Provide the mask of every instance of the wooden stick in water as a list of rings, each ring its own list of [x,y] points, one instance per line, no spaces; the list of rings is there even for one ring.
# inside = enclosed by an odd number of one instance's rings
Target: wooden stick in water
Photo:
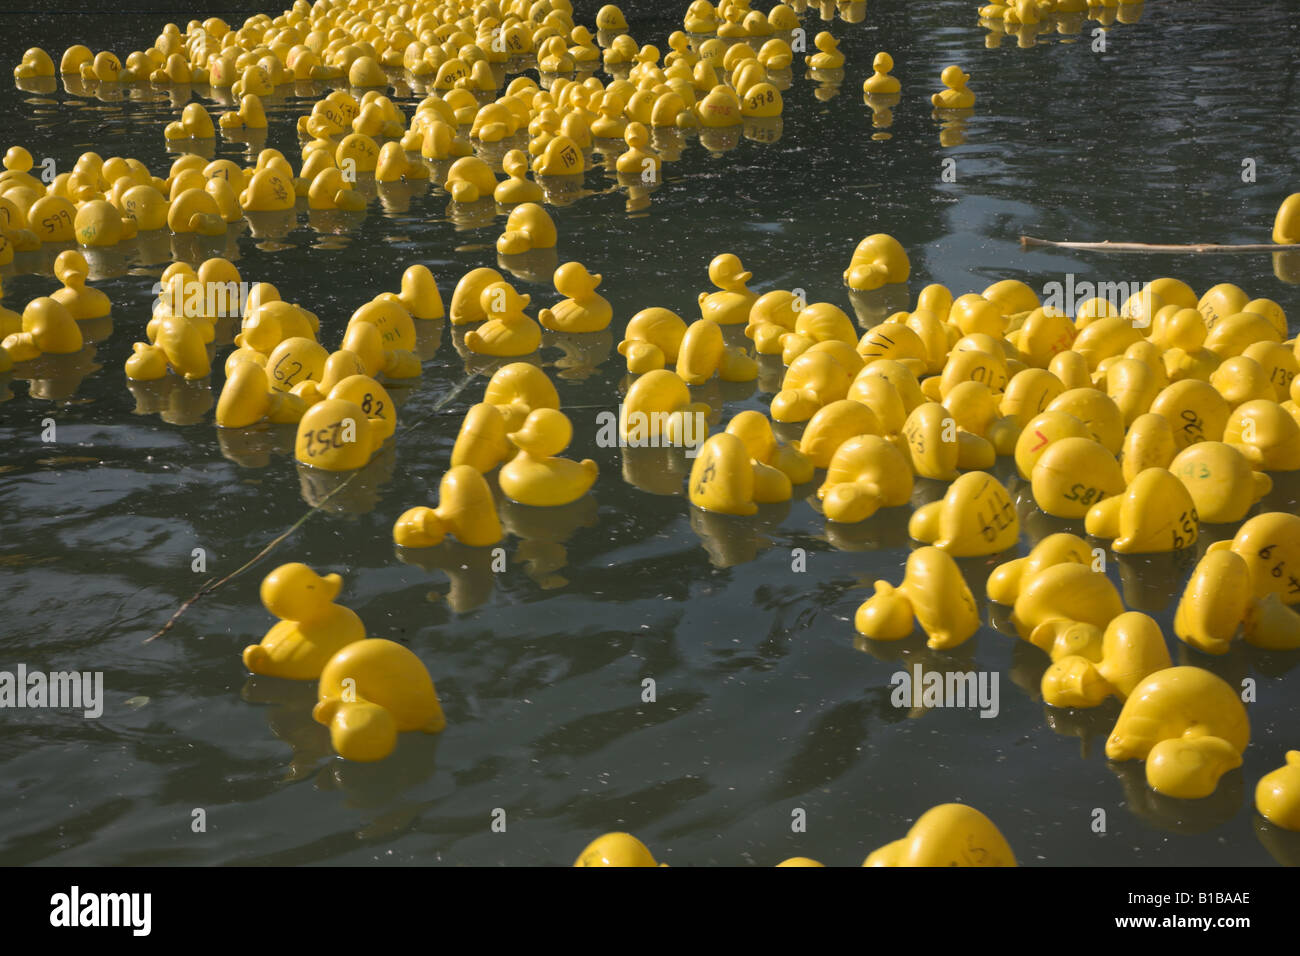
[[[1058,241],[1021,235],[1020,240],[1022,248],[1035,247],[1049,247],[1108,252],[1187,253],[1275,252],[1300,250],[1300,244],[1276,244],[1272,243],[1254,244],[1154,244],[1131,242],[1086,242]]]

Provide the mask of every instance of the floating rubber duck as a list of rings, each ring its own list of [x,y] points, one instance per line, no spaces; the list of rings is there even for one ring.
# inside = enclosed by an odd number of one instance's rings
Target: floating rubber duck
[[[1057,626],[1060,622],[1080,622],[1102,629],[1125,610],[1116,587],[1103,571],[1095,570],[1091,561],[1087,564],[1064,560],[1022,577],[1019,592],[1014,603],[1011,621],[1018,635],[1045,650],[1050,650],[1056,636]]]
[[[504,255],[518,255],[534,249],[548,249],[556,247],[557,232],[554,222],[542,206],[534,202],[524,202],[514,207],[508,217],[505,230],[496,243],[497,251]]]
[[[239,109],[221,114],[218,123],[223,130],[249,129],[256,130],[266,129],[268,125],[263,104],[260,96],[253,93],[246,93],[241,97]]]
[[[1274,825],[1290,831],[1300,831],[1300,750],[1292,750],[1287,752],[1284,766],[1265,775],[1258,783],[1255,793],[1255,804],[1259,814]]]
[[[83,255],[75,250],[66,250],[57,256],[54,263],[54,274],[63,285],[61,289],[54,291],[50,297],[66,306],[75,320],[89,320],[109,315],[111,311],[111,301],[103,292],[85,285],[89,272],[89,267]]]
[[[538,350],[541,343],[541,329],[537,322],[523,312],[532,297],[518,294],[509,283],[498,281],[486,286],[480,294],[480,305],[487,319],[483,325],[466,333],[465,344],[469,350],[478,354],[509,357],[527,355]]]
[[[481,302],[481,296],[484,289],[492,283],[503,281],[501,273],[489,267],[479,267],[464,274],[458,282],[453,292],[449,309],[449,317],[452,325],[462,325],[485,321],[487,317]]]
[[[1077,519],[1085,517],[1093,506],[1103,499],[1122,494],[1127,487],[1121,465],[1106,448],[1090,438],[1066,437],[1050,443],[1042,452],[1032,469],[1031,482],[1034,501],[1043,512],[1056,517]]]
[[[744,120],[742,103],[733,89],[719,82],[696,105],[695,109],[700,125],[706,129],[723,129],[741,125]]]
[[[668,309],[653,307],[639,311],[629,320],[624,333],[624,338],[618,346],[619,353],[626,357],[628,373],[639,374],[660,369],[676,363],[681,342],[687,330],[686,322]]]
[[[298,462],[328,471],[351,471],[362,467],[370,461],[391,431],[380,419],[370,417],[356,402],[331,398],[315,404],[306,411],[299,422],[295,444],[295,458]]]
[[[217,403],[216,424],[223,428],[244,428],[264,421],[286,424],[299,422],[306,410],[306,405],[299,396],[274,389],[263,365],[247,359],[227,368],[227,378]]]
[[[545,328],[555,331],[575,333],[600,332],[609,326],[613,313],[611,304],[595,291],[601,281],[602,276],[590,274],[581,263],[575,261],[563,264],[554,272],[554,284],[557,291],[569,297],[550,309],[541,309],[538,314],[538,321]]]
[[[1267,650],[1300,650],[1300,614],[1284,604],[1277,593],[1271,593],[1255,601],[1248,611],[1242,624],[1244,640],[1250,645]]]
[[[807,66],[812,69],[828,71],[842,69],[845,62],[845,57],[838,49],[838,42],[831,33],[822,30],[814,38],[814,44],[819,52],[806,58]]]
[[[844,274],[844,281],[851,289],[859,291],[871,291],[887,284],[906,282],[910,274],[910,261],[901,244],[888,234],[873,234],[862,240],[855,249],[848,268]]]
[[[25,51],[18,65],[14,67],[13,74],[16,79],[29,79],[51,77],[55,77],[55,68],[53,62],[48,53],[41,48],[33,47]]]
[[[698,300],[702,319],[710,319],[721,325],[731,325],[747,322],[750,310],[759,297],[747,288],[746,284],[752,277],[752,273],[745,271],[738,257],[728,252],[717,256],[711,261],[708,272],[710,279],[721,291],[700,294]]]
[[[503,535],[491,490],[480,472],[469,465],[452,466],[440,479],[438,507],[419,506],[406,510],[394,524],[393,535],[395,544],[409,548],[423,548],[437,546],[449,534],[465,545],[473,547],[487,547],[498,543]]]
[[[956,426],[956,422],[942,405],[936,402],[925,402],[912,410],[904,424],[902,434],[906,440],[913,470],[918,476],[946,481],[956,480],[960,451],[960,431]]]
[[[850,347],[846,350],[851,358],[823,347],[829,343],[821,343],[800,355],[792,361],[783,378],[780,391],[773,398],[769,411],[774,421],[789,423],[811,420],[823,407],[844,399],[853,380],[860,368],[851,363],[860,360]]]
[[[397,297],[403,306],[414,320],[436,320],[444,317],[445,309],[435,280],[429,269],[420,263],[409,267],[404,271],[401,282],[401,290]]]
[[[927,646],[936,650],[953,648],[965,642],[979,629],[979,616],[974,597],[953,558],[943,550],[930,545],[913,551],[907,559],[903,582],[895,588],[882,579],[874,582],[875,595],[860,606],[855,615],[855,626],[858,632],[873,640],[901,640],[913,632],[913,616],[928,636]]]
[[[1253,601],[1250,570],[1241,556],[1230,550],[1220,550],[1207,553],[1197,564],[1178,604],[1174,620],[1174,632],[1179,639],[1205,653],[1219,655],[1227,653]]]
[[[676,368],[676,373],[688,384],[699,385],[711,379],[715,374],[724,381],[735,382],[751,381],[757,378],[758,372],[757,364],[743,348],[727,346],[720,326],[714,320],[703,318],[689,325],[680,343]]]
[[[815,471],[813,463],[792,444],[779,443],[773,432],[770,420],[759,411],[747,410],[738,414],[728,423],[726,431],[742,439],[745,443],[751,457],[756,461],[775,468],[785,474],[795,486],[807,483],[813,478]]]
[[[169,141],[192,140],[207,140],[215,138],[215,127],[209,113],[200,103],[192,102],[185,106],[180,119],[167,124],[164,130],[165,139]]]
[[[247,646],[243,652],[243,663],[252,673],[295,680],[316,680],[333,655],[351,643],[366,639],[363,622],[351,609],[335,603],[344,582],[337,573],[322,577],[305,564],[295,562],[279,566],[263,579],[260,591],[262,602],[271,614],[280,619],[257,644]]]
[[[1269,471],[1300,471],[1300,422],[1278,403],[1269,399],[1258,399],[1241,404],[1233,411],[1225,425],[1223,436],[1224,442],[1239,451],[1256,468]]]
[[[941,81],[946,89],[932,96],[932,106],[941,109],[969,109],[974,106],[975,96],[967,87],[970,77],[959,66],[951,65],[942,70]]]
[[[202,380],[210,375],[210,362],[203,331],[206,320],[184,316],[166,316],[158,325],[153,344],[139,342],[133,343],[133,354],[125,362],[125,371],[128,379],[135,381],[159,380],[170,370],[188,380]]]
[[[1069,563],[1088,565],[1094,560],[1093,551],[1083,539],[1075,535],[1063,532],[1045,536],[1025,557],[1013,559],[997,566],[989,576],[987,584],[988,598],[995,603],[1008,606],[1014,605],[1021,592],[1022,586],[1042,570],[1058,564]]]
[[[443,188],[449,193],[454,201],[465,203],[471,203],[493,195],[497,182],[491,168],[487,163],[475,156],[465,156],[455,161],[449,169]]]
[[[1016,863],[1013,851],[997,827],[981,812],[963,804],[951,803],[931,808],[919,818],[904,838],[888,844],[870,854],[864,862],[864,866],[936,867],[941,866],[990,867],[1014,867]]]
[[[1135,687],[1126,701],[1106,745],[1106,756],[1112,760],[1145,759],[1147,784],[1155,791],[1178,799],[1200,799],[1213,793],[1222,774],[1241,765],[1241,755],[1250,740],[1249,718],[1236,690],[1221,678],[1199,667],[1181,666],[1156,671]]]
[[[806,306],[797,313],[794,332],[780,337],[782,361],[789,366],[797,357],[820,343],[835,342],[854,347],[855,352],[859,344],[857,330],[850,318],[838,307],[826,302],[817,302]],[[845,366],[855,374],[859,371],[857,362],[864,362],[876,357],[859,353],[858,357]],[[843,349],[837,349],[838,354],[843,354]]]
[[[519,430],[532,410],[542,408],[559,409],[559,398],[554,385],[541,369],[528,362],[506,364],[495,372],[486,387],[483,402],[470,408],[465,416],[452,451],[451,465],[469,464],[481,473],[487,473],[516,452],[508,437],[509,432]]]
[[[398,732],[418,731],[431,734],[445,730],[446,722],[434,685],[424,664],[413,652],[400,644],[383,639],[374,638],[352,643],[331,657],[321,673],[318,695],[319,701],[311,714],[316,721],[329,727],[333,748],[346,759],[361,762],[373,762],[387,757],[396,747]]]
[[[71,313],[62,303],[51,297],[38,297],[28,303],[22,313],[22,331],[7,336],[0,345],[14,362],[30,361],[44,354],[66,355],[81,351],[84,343],[81,331]]]
[[[558,457],[572,440],[572,425],[564,414],[556,409],[541,408],[531,411],[520,429],[509,434],[509,439],[520,452],[500,469],[500,484],[503,492],[512,500],[530,506],[553,507],[569,504],[586,494],[596,479],[598,468],[593,460],[587,459],[580,462]]]
[[[792,487],[789,477],[778,469],[753,459],[744,441],[734,434],[723,432],[711,436],[703,443],[692,467],[688,487],[688,496],[693,505],[706,511],[722,514],[748,516],[757,513],[758,504],[790,500]]]
[[[1104,632],[1099,656],[1095,659],[1079,654],[1058,656],[1042,677],[1041,689],[1045,703],[1055,707],[1095,707],[1111,696],[1124,701],[1138,684],[1153,673],[1173,665],[1159,625],[1150,617],[1138,612],[1128,612],[1111,619]]]
[[[840,444],[830,459],[825,480],[817,492],[827,519],[841,523],[854,523],[868,519],[881,508],[902,506],[910,501],[914,483],[910,463],[895,444],[880,436],[867,434],[850,438]]]
[[[579,146],[569,135],[558,134],[547,143],[541,153],[533,160],[532,169],[537,176],[580,176],[586,171],[586,164]]]
[[[1277,244],[1293,244],[1300,243],[1300,193],[1293,193],[1285,198],[1279,206],[1275,219],[1272,235],[1272,241]]]
[[[704,441],[708,431],[705,419],[710,410],[709,405],[692,402],[689,389],[680,376],[667,369],[647,371],[633,382],[620,406],[618,432],[622,441],[632,447],[695,447]]]
[[[1090,508],[1084,521],[1088,534],[1113,540],[1110,548],[1118,554],[1141,554],[1177,551],[1195,545],[1199,532],[1198,517],[1192,497],[1183,484],[1166,469],[1148,468],[1139,474],[1122,494],[1103,500]]]
[[[662,160],[659,154],[649,149],[650,135],[644,124],[633,122],[627,125],[623,133],[623,137],[628,147],[627,151],[620,154],[616,161],[616,169],[621,175],[639,177],[642,183],[649,184],[659,183],[662,166]]]
[[[575,867],[656,867],[661,865],[656,862],[648,849],[640,840],[628,833],[616,832],[605,834],[590,843],[580,854],[574,864]]]
[[[1231,541],[1219,541],[1209,545],[1208,552],[1231,549],[1245,560],[1249,570],[1255,598],[1260,599],[1276,593],[1285,604],[1300,604],[1300,516],[1281,512],[1269,512],[1252,517],[1240,527]]]
[[[1269,476],[1253,470],[1250,460],[1236,447],[1222,442],[1204,441],[1189,446],[1172,458],[1167,468],[1188,488],[1201,521],[1216,524],[1233,523],[1242,519],[1254,504],[1272,489],[1273,483]]]
[[[999,553],[1013,547],[1018,539],[1020,528],[1015,506],[1005,488],[991,475],[978,471],[965,473],[951,484],[943,499],[923,506],[914,512],[909,523],[909,534],[912,538],[935,546],[956,557],[984,556]]]
[[[536,203],[542,200],[544,195],[542,188],[536,183],[526,178],[529,169],[527,156],[522,150],[512,149],[505,154],[502,161],[504,170],[508,178],[498,183],[493,192],[494,198],[499,205],[508,206],[524,203]]]

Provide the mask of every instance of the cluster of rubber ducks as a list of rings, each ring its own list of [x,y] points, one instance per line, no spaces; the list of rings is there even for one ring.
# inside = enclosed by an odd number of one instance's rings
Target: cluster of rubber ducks
[[[979,23],[987,29],[986,44],[988,48],[997,48],[1007,35],[1015,35],[1021,48],[1033,46],[1038,36],[1054,32],[1066,36],[1080,33],[1085,19],[1095,21],[1104,28],[1117,24],[1133,24],[1140,21],[1144,5],[1143,0],[1042,0],[1000,0],[978,8]]]

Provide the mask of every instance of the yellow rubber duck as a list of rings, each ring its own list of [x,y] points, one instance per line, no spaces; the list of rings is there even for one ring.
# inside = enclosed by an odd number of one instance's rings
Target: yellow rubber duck
[[[771,402],[770,413],[774,421],[789,423],[811,420],[822,407],[844,399],[853,380],[860,368],[845,364],[848,360],[818,346],[803,353],[792,361],[783,378],[781,388]]]
[[[719,25],[719,19],[712,4],[705,0],[694,0],[688,7],[683,20],[683,26],[687,33],[699,35],[715,34]]]
[[[757,513],[758,504],[790,500],[793,488],[788,476],[776,468],[754,460],[745,442],[734,434],[723,432],[711,436],[702,444],[691,470],[688,487],[688,497],[693,505],[705,511],[731,515],[748,516]]]
[[[527,415],[535,408],[559,409],[559,399],[554,387],[541,369],[528,363],[513,363],[499,369],[490,382],[483,402],[472,407],[467,411],[453,448],[451,465],[469,464],[484,475],[515,454],[515,447],[509,439],[508,434],[521,428]]]
[[[1177,450],[1181,451],[1189,445],[1202,441],[1221,441],[1231,410],[1227,400],[1206,381],[1186,379],[1174,382],[1160,392],[1151,404],[1150,412],[1164,416],[1173,428]]]
[[[260,96],[254,93],[246,92],[241,96],[239,110],[224,112],[218,120],[219,126],[224,130],[246,129],[257,130],[266,129],[268,125],[263,104]]]
[[[856,436],[867,435],[882,435],[884,430],[876,413],[865,404],[849,399],[841,399],[826,404],[815,413],[809,421],[797,445],[799,450],[818,468],[829,468],[834,455],[843,443]]]
[[[626,18],[618,6],[611,4],[606,4],[598,10],[595,21],[598,30],[607,32],[620,33],[628,29]]]
[[[165,139],[169,141],[194,140],[206,140],[215,138],[215,127],[209,113],[200,103],[192,102],[185,106],[180,119],[167,124],[164,130]]]
[[[1043,512],[1056,517],[1077,519],[1085,517],[1093,505],[1106,498],[1121,494],[1125,491],[1126,484],[1120,464],[1105,447],[1089,438],[1065,437],[1051,443],[1040,455],[1032,470],[1031,484],[1034,501]]]
[[[956,65],[950,65],[941,72],[941,81],[946,89],[932,95],[932,106],[941,109],[969,109],[974,107],[975,96],[967,87],[971,77]]]
[[[1285,605],[1277,593],[1271,593],[1254,601],[1243,622],[1243,637],[1247,644],[1269,650],[1300,650],[1300,614]]]
[[[314,339],[319,328],[319,319],[312,313],[298,306],[277,299],[262,302],[251,307],[242,318],[240,333],[235,336],[234,345],[241,347],[248,347],[268,355],[281,342],[290,337],[304,337]]]
[[[203,330],[211,331],[204,319],[181,316],[166,316],[158,325],[153,345],[139,342],[133,343],[133,355],[124,363],[127,378],[135,381],[156,380],[163,378],[169,368],[177,374],[190,381],[205,379],[210,373],[210,363]]]
[[[890,71],[894,68],[894,61],[890,54],[882,51],[877,53],[873,60],[873,75],[865,80],[862,88],[864,93],[871,94],[896,94],[900,92],[901,85],[898,79],[890,75]]]
[[[568,135],[558,134],[548,141],[540,154],[533,160],[532,169],[537,176],[580,176],[586,171],[586,163],[579,145]]]
[[[373,762],[387,757],[396,747],[398,732],[417,731],[432,734],[445,730],[446,722],[434,685],[424,664],[414,653],[402,645],[385,639],[374,638],[352,643],[331,657],[321,673],[317,704],[311,714],[316,721],[329,727],[332,746],[345,759],[361,762]]]
[[[851,289],[859,291],[871,291],[884,285],[905,282],[910,274],[910,261],[901,244],[891,236],[884,234],[873,234],[862,240],[855,249],[848,268],[844,274],[844,281]]]
[[[544,195],[542,188],[536,183],[526,178],[529,169],[527,156],[522,150],[512,149],[505,154],[502,161],[504,170],[508,178],[498,183],[493,192],[494,198],[499,205],[513,206],[525,203],[536,203],[542,200]]]
[[[714,320],[703,318],[689,325],[680,343],[675,372],[688,384],[699,385],[711,379],[715,374],[724,381],[735,382],[753,381],[758,376],[758,365],[743,348],[727,346],[720,326]]]
[[[498,281],[484,287],[480,295],[480,305],[487,319],[483,325],[466,333],[465,344],[469,350],[478,354],[509,357],[527,355],[538,350],[541,343],[541,329],[537,322],[523,312],[532,298],[528,295],[519,295],[508,282]]]
[[[1259,599],[1275,593],[1286,604],[1300,604],[1300,516],[1283,512],[1269,512],[1252,517],[1240,527],[1231,541],[1219,541],[1209,545],[1208,552],[1231,549],[1245,560],[1249,570],[1255,598]]]
[[[810,858],[804,857],[791,857],[775,865],[779,868],[782,867],[824,867],[824,864]]]
[[[677,374],[667,369],[647,371],[633,382],[621,404],[618,429],[621,439],[631,447],[683,447],[700,444],[707,434],[707,424],[704,419],[711,409],[705,404],[692,402],[689,388]]]
[[[1014,867],[1016,863],[1013,851],[997,827],[981,812],[963,804],[951,803],[933,807],[918,819],[905,837],[884,846],[870,854],[864,862],[863,866],[926,867],[954,866],[977,867]]]
[[[1147,784],[1157,792],[1179,799],[1199,799],[1213,793],[1222,774],[1241,765],[1241,755],[1249,741],[1250,728],[1248,716],[1237,691],[1220,677],[1198,667],[1180,666],[1157,671],[1138,684],[1128,697],[1106,745],[1106,756],[1112,760],[1145,759]]]
[[[519,450],[518,454],[501,468],[499,481],[503,492],[512,500],[531,506],[551,507],[569,504],[586,494],[596,479],[598,468],[593,460],[578,461],[557,457],[572,440],[572,425],[564,414],[556,409],[540,408],[530,413],[519,430],[509,434],[509,439]]]
[[[676,363],[681,343],[688,327],[682,318],[668,309],[653,307],[639,311],[629,320],[622,340],[618,346],[618,352],[626,358],[628,373],[639,374],[664,368]]]
[[[1261,778],[1255,790],[1255,804],[1259,814],[1274,825],[1290,831],[1300,831],[1300,750],[1287,751],[1285,765]]]
[[[659,867],[648,849],[640,840],[628,833],[615,832],[605,834],[592,841],[580,854],[574,864],[575,867]]]
[[[744,335],[755,342],[755,351],[759,354],[781,354],[783,350],[781,339],[786,333],[794,332],[798,316],[804,305],[804,301],[788,290],[774,290],[758,297],[750,308]]]
[[[1253,596],[1249,569],[1242,557],[1231,550],[1210,551],[1198,562],[1178,604],[1174,620],[1174,632],[1179,639],[1205,653],[1219,655],[1227,653],[1253,602]]]
[[[1167,419],[1158,414],[1147,413],[1137,417],[1130,425],[1121,448],[1120,459],[1124,482],[1130,482],[1143,470],[1150,467],[1172,468],[1172,463],[1175,459],[1176,441],[1173,430]],[[1189,486],[1195,500],[1197,493]],[[1179,475],[1184,484],[1188,483],[1183,476]]]
[[[446,313],[435,279],[429,269],[421,263],[407,267],[402,276],[398,299],[413,319],[420,320],[435,320],[443,318]]]
[[[491,490],[480,472],[469,465],[452,466],[442,477],[439,488],[439,503],[437,507],[418,506],[405,511],[394,524],[393,534],[396,545],[411,548],[434,547],[442,542],[446,535],[451,534],[462,544],[472,547],[486,547],[499,543],[503,535]]]
[[[858,354],[845,366],[856,375],[860,368],[859,364],[880,356],[862,355],[856,327],[851,319],[838,307],[826,302],[817,302],[806,306],[798,312],[794,331],[780,337],[782,361],[789,366],[797,357],[820,343],[836,342],[852,347]],[[842,350],[836,350],[837,354],[845,354]]]
[[[1044,568],[1031,576],[1024,576],[1013,609],[1011,620],[1018,636],[1048,651],[1055,640],[1055,625],[1059,622],[1079,622],[1103,629],[1125,609],[1116,588],[1104,572],[1093,570],[1093,566],[1067,560]]]
[[[534,249],[553,249],[557,242],[557,232],[554,222],[542,206],[535,202],[524,202],[514,207],[508,216],[505,230],[496,243],[497,252],[506,255],[518,255]]]
[[[928,637],[927,646],[937,650],[950,649],[963,643],[976,633],[980,622],[976,602],[954,559],[945,551],[930,545],[912,551],[907,560],[903,582],[895,588],[881,579],[874,583],[875,594],[860,606],[855,615],[855,629],[872,640],[901,640],[912,633],[914,617]]]
[[[1269,471],[1300,471],[1300,422],[1278,403],[1269,399],[1258,399],[1241,404],[1229,417],[1223,432],[1223,441],[1244,455],[1253,467]]]
[[[51,57],[43,49],[35,47],[25,51],[18,65],[14,67],[13,74],[16,79],[30,79],[50,77],[55,77],[55,68]]]
[[[369,462],[391,431],[381,420],[369,417],[359,404],[343,399],[330,398],[315,404],[306,411],[299,422],[295,444],[295,458],[298,462],[328,471],[348,471],[360,468]]]
[[[455,202],[471,203],[493,195],[497,182],[491,167],[484,161],[476,156],[465,156],[452,163],[443,186]]]
[[[64,287],[53,292],[50,297],[65,305],[75,320],[89,320],[109,315],[111,311],[111,301],[103,292],[85,285],[89,272],[89,267],[83,255],[75,250],[65,250],[56,257],[53,272]]]
[[[744,270],[739,258],[730,252],[716,256],[711,262],[708,271],[710,280],[722,291],[699,294],[698,301],[702,318],[710,319],[721,325],[733,325],[747,322],[750,310],[759,296],[747,288],[746,284],[752,277],[752,273]]]
[[[864,434],[853,437],[841,443],[830,459],[825,480],[817,492],[828,520],[843,523],[854,523],[868,519],[883,507],[897,507],[909,503],[913,488],[913,474],[909,462],[893,443],[877,435]]]
[[[1272,241],[1277,244],[1293,244],[1300,243],[1300,193],[1293,193],[1285,198],[1279,206],[1275,219],[1272,235]]]
[[[217,404],[215,419],[217,426],[225,428],[243,428],[265,421],[287,424],[300,422],[307,406],[299,396],[274,389],[263,365],[253,360],[244,360],[227,369],[227,377]]]
[[[22,312],[22,331],[8,336],[0,344],[14,362],[30,361],[44,354],[71,354],[81,351],[84,343],[81,331],[71,313],[62,303],[51,297],[38,297],[28,303]]]
[[[914,512],[909,522],[909,535],[915,540],[931,544],[957,557],[987,556],[1013,548],[1019,536],[1019,522],[1014,504],[1003,486],[992,476],[979,470],[964,474],[951,484],[943,499],[923,506]]]
[[[815,472],[815,467],[809,458],[798,450],[796,444],[784,444],[779,442],[773,432],[771,422],[763,413],[753,410],[747,410],[736,415],[727,425],[726,432],[735,435],[744,441],[751,457],[756,461],[775,468],[785,474],[793,486],[811,482]]]
[[[581,263],[573,261],[562,264],[555,272],[553,279],[556,290],[568,297],[552,308],[539,310],[538,320],[542,327],[554,331],[574,333],[587,333],[601,331],[608,327],[613,315],[611,304],[596,292],[602,278],[599,274],[591,275]]]
[[[1041,678],[1041,686],[1044,702],[1055,707],[1095,707],[1111,696],[1124,700],[1140,682],[1155,672],[1173,666],[1160,627],[1150,616],[1137,612],[1127,612],[1113,618],[1105,628],[1099,656],[1094,659],[1077,653],[1057,657]]]
[[[1013,606],[1019,597],[1023,586],[1036,575],[1047,568],[1060,564],[1072,563],[1088,566],[1095,559],[1092,550],[1086,541],[1073,534],[1062,532],[1046,536],[1034,546],[1026,556],[1014,559],[997,566],[989,576],[986,588],[989,599],[995,603],[1007,606]]]
[[[662,160],[659,154],[649,149],[650,135],[645,125],[637,122],[632,122],[627,124],[622,134],[628,149],[617,157],[615,167],[617,171],[625,176],[639,177],[642,183],[650,185],[661,181]]]
[[[316,680],[335,653],[352,643],[366,639],[365,628],[360,618],[351,609],[335,603],[343,584],[342,578],[335,573],[322,577],[305,564],[295,562],[279,566],[263,579],[260,591],[263,604],[272,615],[280,619],[257,644],[247,646],[243,652],[243,663],[252,673],[295,680]]]
[[[1173,458],[1168,468],[1189,490],[1201,521],[1216,524],[1233,523],[1242,519],[1254,504],[1270,491],[1273,484],[1268,475],[1255,471],[1249,459],[1237,447],[1222,442],[1204,441],[1188,446]]]
[[[1090,535],[1113,540],[1110,548],[1118,554],[1146,554],[1181,550],[1195,545],[1199,532],[1198,517],[1192,497],[1183,484],[1165,468],[1148,468],[1139,474],[1122,494],[1104,500],[1090,508],[1085,519],[1085,527]]]
[[[719,82],[696,105],[695,110],[701,126],[707,129],[722,129],[741,125],[744,121],[742,103],[733,89]]]
[[[810,69],[827,71],[843,69],[846,57],[838,50],[838,42],[829,31],[820,31],[814,38],[814,44],[819,53],[806,57],[806,64]]]

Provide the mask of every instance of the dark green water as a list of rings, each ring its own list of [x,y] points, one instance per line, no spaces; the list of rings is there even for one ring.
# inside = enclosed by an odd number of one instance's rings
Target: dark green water
[[[293,432],[236,442],[212,424],[223,348],[208,386],[160,416],[146,391],[128,389],[121,365],[143,333],[154,281],[172,256],[169,248],[139,250],[96,283],[114,302],[112,334],[42,383],[15,379],[0,410],[0,602],[5,668],[104,671],[107,703],[98,721],[61,711],[5,711],[0,739],[0,862],[63,864],[333,863],[566,864],[598,833],[629,829],[669,864],[773,864],[792,854],[854,865],[934,804],[962,800],[990,815],[1024,864],[1262,865],[1300,856],[1298,841],[1265,826],[1253,808],[1254,783],[1296,746],[1295,653],[1202,657],[1172,639],[1172,610],[1196,555],[1234,528],[1204,528],[1197,554],[1109,561],[1130,606],[1157,616],[1176,659],[1259,684],[1246,760],[1207,801],[1164,801],[1147,792],[1139,764],[1108,766],[1102,749],[1118,708],[1050,713],[1037,694],[1047,656],[990,626],[951,654],[928,653],[921,638],[865,651],[855,646],[852,614],[876,577],[901,578],[908,508],[834,534],[802,495],[749,521],[701,517],[681,495],[687,465],[633,460],[594,444],[597,413],[617,407],[624,370],[613,347],[628,316],[654,304],[693,318],[710,258],[724,250],[740,254],[757,290],[798,287],[850,310],[841,275],[859,238],[880,230],[897,236],[912,256],[911,300],[928,281],[977,292],[996,279],[1126,281],[1172,274],[1200,289],[1229,280],[1300,315],[1298,288],[1278,282],[1269,256],[1159,257],[1022,252],[1017,237],[1266,242],[1278,202],[1295,188],[1300,14],[1285,0],[1217,4],[1153,0],[1093,53],[1091,31],[990,47],[971,2],[873,2],[862,23],[826,22],[813,6],[802,23],[840,36],[849,63],[840,93],[824,100],[797,66],[779,141],[712,154],[692,140],[643,211],[628,212],[626,195],[608,190],[552,211],[560,231],[559,262],[575,258],[601,274],[616,316],[609,339],[577,368],[557,350],[542,352],[576,430],[569,456],[595,458],[602,470],[591,499],[557,515],[506,514],[508,569],[497,575],[470,549],[434,548],[426,568],[398,560],[391,524],[408,506],[433,503],[463,411],[481,395],[482,379],[430,416],[466,371],[447,330],[405,402],[397,439],[368,471],[253,570],[195,604],[163,639],[142,644],[208,577],[233,571],[304,513],[321,493],[286,453]],[[388,761],[362,766],[333,758],[325,729],[310,720],[315,685],[248,678],[238,654],[273,623],[257,598],[261,576],[291,559],[345,576],[343,598],[375,636],[406,642],[430,667],[450,723],[438,738],[408,734]],[[371,203],[368,216],[347,222],[315,215],[278,241],[242,235],[213,250],[322,316],[321,340],[333,348],[351,312],[421,261],[435,272],[445,301],[465,270],[492,264],[504,216],[463,228],[448,218],[449,197],[434,185]],[[168,162],[161,127],[181,109],[165,92],[128,92],[119,100],[17,91],[6,79],[0,92],[0,146],[18,143],[69,168],[83,150],[135,156],[160,173]],[[149,45],[170,16],[129,7],[112,15],[33,14],[9,19],[0,46],[5,71],[33,44],[58,54],[74,41],[124,54]],[[996,671],[1002,692],[996,720],[966,709],[910,713],[890,706],[890,674],[919,662],[928,669]],[[956,145],[944,147],[927,99],[949,61],[967,69],[979,101]],[[859,90],[878,49],[893,53],[904,92],[886,139],[876,139]],[[9,308],[54,289],[48,255],[22,258],[2,275]],[[270,144],[299,161],[292,123],[320,94],[269,98]],[[774,371],[761,384],[700,389],[725,415],[768,404]],[[681,2],[661,20],[628,12],[636,39],[660,44],[680,24]],[[1296,483],[1281,480],[1259,510],[1296,510]],[[963,562],[968,581],[981,600],[991,559]],[[519,281],[537,308],[558,298],[550,285]],[[653,494],[623,479],[629,468],[677,494]],[[248,162],[243,146],[218,137],[216,155]],[[915,501],[932,500],[943,487],[920,481]],[[206,550],[207,575],[191,571],[193,548]],[[1257,181],[1242,183],[1242,158],[1256,160]],[[43,419],[56,419],[57,442],[42,443]],[[807,571],[792,572],[793,548],[807,550]],[[191,832],[193,809],[206,810],[207,832]],[[603,170],[587,175],[593,191],[613,184]],[[795,809],[807,811],[807,833],[791,832]],[[1095,808],[1106,810],[1107,833],[1092,832]],[[642,703],[644,678],[656,681],[657,701]],[[955,158],[956,182],[941,180],[944,158]],[[491,829],[494,809],[506,810],[506,832]],[[598,3],[574,5],[589,24]]]

